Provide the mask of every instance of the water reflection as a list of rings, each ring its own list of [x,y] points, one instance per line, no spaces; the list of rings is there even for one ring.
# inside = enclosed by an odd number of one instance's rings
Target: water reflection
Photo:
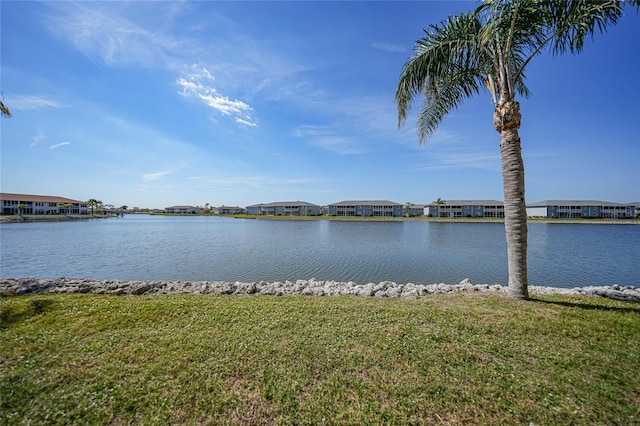
[[[468,277],[475,283],[507,283],[505,227],[499,223],[377,222],[295,221],[246,220],[212,217],[166,217],[129,215],[124,218],[75,222],[0,224],[0,276],[52,278],[61,276],[103,279],[146,279],[232,281],[279,281],[315,278],[321,280],[353,281],[361,284],[386,280],[427,284],[442,282],[454,283]],[[531,223],[529,227],[529,279],[531,284],[567,287],[597,284],[638,285],[640,249],[640,225],[579,225]]]

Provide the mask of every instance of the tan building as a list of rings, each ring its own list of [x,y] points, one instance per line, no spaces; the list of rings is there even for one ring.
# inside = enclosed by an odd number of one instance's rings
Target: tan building
[[[17,214],[36,215],[67,214],[88,214],[89,210],[86,202],[57,196],[4,193],[0,193],[0,213],[4,215],[13,215]]]

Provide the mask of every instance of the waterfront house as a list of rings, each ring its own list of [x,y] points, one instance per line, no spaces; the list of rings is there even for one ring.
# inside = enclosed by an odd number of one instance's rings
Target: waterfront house
[[[454,218],[473,217],[504,218],[504,202],[495,200],[441,200],[439,203],[435,202],[428,205],[428,215],[432,217]]]
[[[527,204],[527,216],[532,217],[561,218],[614,218],[618,219],[635,217],[635,205],[631,204],[625,204],[594,200],[546,200]]]
[[[286,202],[275,202],[263,204],[257,204],[245,207],[249,214],[260,215],[283,216],[315,216],[320,215],[320,206],[315,204],[310,203],[303,201],[290,201]]]
[[[239,214],[245,212],[245,209],[241,207],[237,206],[221,206],[214,209],[214,212],[220,215],[235,214]]]
[[[0,210],[3,215],[25,214],[30,215],[41,215],[68,214],[83,215],[89,213],[89,209],[85,201],[75,200],[63,197],[55,196],[22,194],[8,193],[0,193]]]
[[[334,216],[353,216],[398,217],[402,217],[404,208],[402,204],[386,200],[348,200],[328,205],[329,211],[329,215]]]
[[[201,209],[197,207],[191,206],[170,206],[172,207],[167,207],[164,209],[165,213],[172,214],[201,214]]]

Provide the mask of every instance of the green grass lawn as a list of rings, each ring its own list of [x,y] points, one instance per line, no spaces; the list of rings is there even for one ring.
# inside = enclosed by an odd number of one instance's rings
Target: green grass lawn
[[[251,297],[182,295],[146,296],[43,295],[0,298],[0,424],[304,424],[537,424],[640,424],[640,308],[638,304],[586,297],[546,296],[530,302],[513,301],[499,295],[455,294],[409,300],[344,297]]]

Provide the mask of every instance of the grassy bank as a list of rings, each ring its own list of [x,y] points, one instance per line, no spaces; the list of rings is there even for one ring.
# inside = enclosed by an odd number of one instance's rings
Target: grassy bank
[[[72,221],[113,218],[113,215],[74,215],[59,214],[55,215],[0,215],[0,223],[12,223],[35,222],[49,222]]]
[[[0,424],[157,424],[180,423],[284,424],[598,424],[640,424],[640,307],[636,304],[593,298],[549,296],[530,302],[516,302],[497,295],[461,294],[410,300],[386,300],[346,297],[235,297],[187,296],[119,297],[80,295],[0,297]]]

